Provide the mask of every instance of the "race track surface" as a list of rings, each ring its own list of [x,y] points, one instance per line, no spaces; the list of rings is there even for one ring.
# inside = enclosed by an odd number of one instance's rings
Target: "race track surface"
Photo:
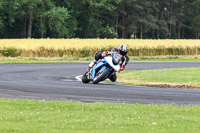
[[[188,89],[157,88],[151,87],[131,86],[112,84],[100,84],[94,85],[90,83],[88,84],[84,84],[81,82],[76,80],[74,76],[83,75],[87,68],[88,63],[58,63],[54,64],[48,63],[50,64],[0,64],[0,98],[30,99],[49,100],[75,101],[88,102],[99,102],[120,103],[137,104],[135,103],[144,104],[165,104],[188,105],[200,105],[200,90]],[[154,63],[148,62],[150,63],[129,63],[126,70],[139,70],[152,69],[175,68],[179,68],[200,67],[200,63],[196,62],[180,63],[181,62]]]

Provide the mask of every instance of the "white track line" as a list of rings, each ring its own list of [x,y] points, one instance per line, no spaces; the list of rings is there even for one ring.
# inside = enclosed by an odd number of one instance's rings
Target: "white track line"
[[[82,81],[81,77],[83,76],[81,75],[77,76],[74,78],[78,80],[78,81]]]

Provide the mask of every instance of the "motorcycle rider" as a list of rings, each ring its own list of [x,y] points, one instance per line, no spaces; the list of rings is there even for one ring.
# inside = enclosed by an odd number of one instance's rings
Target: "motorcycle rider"
[[[121,44],[119,48],[115,48],[110,51],[105,51],[102,53],[97,51],[95,54],[95,57],[93,61],[89,64],[89,68],[92,68],[96,63],[99,59],[103,59],[105,57],[109,55],[113,52],[118,52],[122,55],[121,60],[122,61],[120,65],[120,71],[123,71],[124,70],[126,65],[128,64],[129,58],[127,54],[128,50],[128,47],[126,45],[122,44]],[[113,82],[115,82],[117,78],[116,73],[115,73],[113,74],[108,78]]]

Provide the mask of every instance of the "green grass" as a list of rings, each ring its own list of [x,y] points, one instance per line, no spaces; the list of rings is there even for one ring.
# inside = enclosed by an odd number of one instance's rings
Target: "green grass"
[[[183,133],[187,133],[189,132],[194,133],[200,131],[200,115],[200,106],[186,106],[164,105],[143,105],[113,104],[91,103],[66,102],[50,101],[19,100],[14,100],[0,99],[0,132],[3,133],[15,132],[16,133],[55,133],[53,132],[60,133],[67,132],[71,133],[76,132],[84,132],[111,133],[109,132],[118,133],[127,132],[134,133],[132,132],[141,133],[151,132],[154,133],[158,132]]]
[[[152,70],[148,70],[130,71],[125,71],[119,74],[119,79],[118,81],[122,80],[122,82],[130,84],[139,85],[163,85],[167,84],[175,87],[184,87],[184,88],[188,86],[189,87],[196,88],[194,87],[200,88],[200,68],[185,68],[181,69],[166,69]]]
[[[140,59],[135,59],[130,61],[133,62],[200,62],[200,59],[198,58],[175,58],[169,59],[171,58],[160,58],[156,59],[155,57],[155,59],[149,58],[151,59],[146,58],[142,58]]]
[[[77,57],[67,58],[25,58],[21,57],[23,58],[0,58],[0,63],[3,63],[1,64],[6,63],[74,63],[85,62],[89,62],[93,59],[91,58],[81,58]]]
[[[11,63],[75,63],[86,62],[90,63],[89,62],[88,60],[0,60],[0,64]]]
[[[30,57],[32,58],[24,57],[1,57],[0,59],[0,63],[58,63],[75,62],[86,62],[88,63],[93,60],[93,57],[82,58],[76,57],[70,57],[52,58],[46,58]],[[130,62],[200,62],[200,57],[188,56],[189,57],[179,56],[181,57],[175,56],[167,56],[161,57],[157,56],[159,57],[130,57]]]

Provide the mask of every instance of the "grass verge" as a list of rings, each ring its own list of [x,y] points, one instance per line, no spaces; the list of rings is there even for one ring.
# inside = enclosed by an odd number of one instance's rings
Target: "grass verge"
[[[177,88],[189,88],[200,89],[200,68],[185,68],[181,69],[166,69],[152,70],[148,70],[130,71],[125,71],[118,74],[118,81],[128,84],[133,85],[152,86],[152,87]]]
[[[84,58],[75,57],[65,58],[36,58],[20,57],[11,58],[13,57],[7,57],[5,58],[0,58],[0,64],[7,63],[75,63],[86,62],[90,62],[92,59],[92,57]]]
[[[196,55],[197,56],[151,56],[135,57],[130,57],[130,60],[134,62],[200,62],[200,56]]]
[[[24,132],[29,133],[35,132],[40,133],[48,132],[46,133],[57,132],[61,133],[66,132],[74,133],[72,132],[94,132],[105,133],[112,132],[116,133],[127,132],[139,132],[143,133],[150,132],[166,132],[175,133],[179,132],[183,133],[190,132],[198,132],[200,129],[200,123],[199,125],[200,118],[198,114],[200,113],[200,106],[186,106],[164,105],[143,105],[113,104],[91,103],[66,102],[50,101],[21,100],[16,100],[0,99],[0,132],[11,132],[20,133]]]
[[[58,57],[52,58],[54,57],[49,58],[35,57],[0,57],[0,63],[58,63],[75,62],[89,62],[94,59],[92,58],[94,57],[79,58],[81,57]],[[200,56],[155,56],[147,57],[149,56],[137,57],[131,56],[130,58],[130,62],[200,62]]]

